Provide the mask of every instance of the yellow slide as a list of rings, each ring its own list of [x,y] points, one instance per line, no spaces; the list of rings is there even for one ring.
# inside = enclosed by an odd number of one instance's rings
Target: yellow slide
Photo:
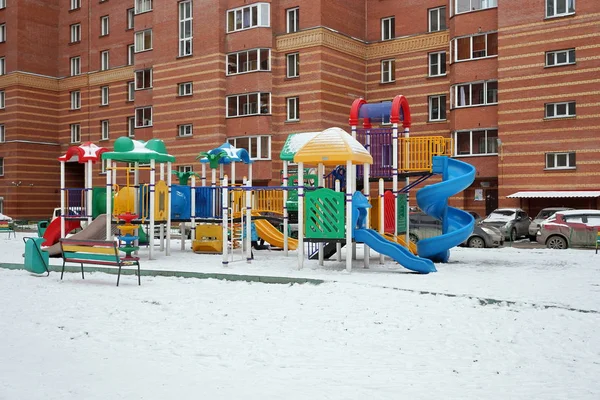
[[[385,233],[384,236],[387,240],[398,243],[399,244],[405,247],[406,247],[405,235],[404,234],[394,237],[394,235],[390,233]],[[412,254],[417,255],[417,247],[415,243],[411,242],[409,242],[408,250],[409,250]]]
[[[268,221],[264,219],[254,219],[251,221],[255,224],[256,230],[259,236],[270,244],[277,247],[284,248],[284,234],[277,229]],[[297,240],[292,238],[288,237],[288,250],[296,250],[298,246]]]

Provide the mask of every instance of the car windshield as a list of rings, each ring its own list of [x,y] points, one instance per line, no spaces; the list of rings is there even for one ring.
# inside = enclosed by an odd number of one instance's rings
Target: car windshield
[[[550,217],[556,213],[556,210],[541,210],[535,218],[536,219],[546,219]]]
[[[516,211],[512,210],[496,210],[494,211],[488,215],[484,221],[509,221],[515,218]]]

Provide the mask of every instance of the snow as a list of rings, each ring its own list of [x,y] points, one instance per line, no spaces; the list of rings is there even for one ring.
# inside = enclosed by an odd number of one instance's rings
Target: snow
[[[296,270],[296,252],[254,251],[254,263],[236,262],[224,269],[218,255],[200,255],[180,250],[178,241],[173,241],[171,257],[156,253],[157,260],[147,260],[147,248],[141,251],[143,269],[316,278],[326,283],[289,285],[143,276],[141,287],[134,276],[123,276],[119,288],[114,275],[87,272],[85,281],[76,273],[38,277],[21,270],[0,269],[0,330],[3,339],[0,345],[0,399],[364,399],[596,399],[600,397],[600,338],[600,255],[589,249],[552,250],[539,248],[451,249],[451,263],[435,265],[439,272],[427,275],[412,274],[390,261],[380,266],[376,255],[372,255],[370,268],[364,270],[360,245],[352,274],[344,272],[345,262],[329,261],[320,267],[316,261],[306,261],[304,270]],[[0,263],[22,263],[23,240],[0,237]],[[61,265],[62,261],[52,258],[52,264]]]

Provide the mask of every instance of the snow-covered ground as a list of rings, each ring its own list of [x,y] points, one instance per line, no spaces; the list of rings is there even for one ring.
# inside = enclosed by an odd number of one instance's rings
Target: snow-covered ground
[[[21,270],[0,269],[0,399],[400,399],[600,399],[600,337],[600,256],[589,250],[501,249],[453,249],[449,264],[437,264],[438,273],[427,275],[412,274],[388,260],[382,267],[374,255],[369,270],[358,260],[352,273],[345,273],[345,262],[328,261],[321,268],[316,261],[306,261],[304,270],[297,270],[295,252],[286,258],[280,251],[255,251],[254,263],[238,262],[223,269],[220,256],[196,255],[174,243],[171,257],[157,252],[157,260],[148,261],[142,249],[142,269],[190,271],[315,278],[327,281],[322,285],[286,285],[142,276],[141,288],[133,276],[123,276],[119,287],[115,287],[116,276],[90,272],[83,281],[79,274],[67,274],[62,282],[58,273],[39,278]],[[21,264],[24,245],[22,240],[0,237],[0,262]]]

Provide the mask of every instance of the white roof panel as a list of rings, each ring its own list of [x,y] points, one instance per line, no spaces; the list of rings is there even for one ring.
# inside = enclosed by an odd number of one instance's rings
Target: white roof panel
[[[583,198],[600,197],[600,191],[520,191],[507,196],[507,198]]]

